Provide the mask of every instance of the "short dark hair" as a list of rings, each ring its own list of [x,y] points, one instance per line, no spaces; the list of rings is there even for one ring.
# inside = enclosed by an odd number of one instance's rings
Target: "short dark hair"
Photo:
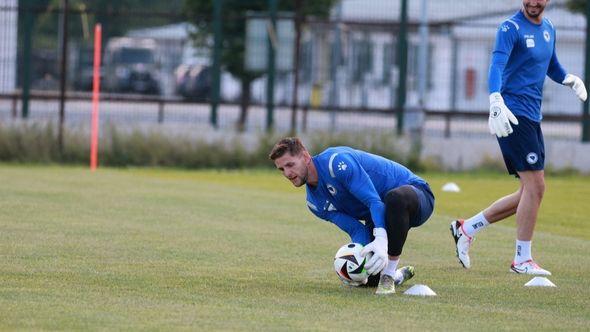
[[[297,155],[301,153],[306,150],[300,139],[296,137],[287,137],[278,141],[274,146],[271,151],[269,155],[269,159],[273,161],[281,157],[288,152],[291,156]]]

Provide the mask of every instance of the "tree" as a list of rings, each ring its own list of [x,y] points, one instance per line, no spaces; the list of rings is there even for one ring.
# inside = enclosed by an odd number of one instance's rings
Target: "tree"
[[[245,125],[248,106],[250,102],[250,88],[252,81],[261,75],[261,73],[254,73],[246,70],[244,66],[245,45],[246,15],[248,11],[264,12],[268,10],[268,0],[224,0],[222,29],[223,33],[223,44],[221,56],[221,66],[241,81],[241,111],[237,129],[242,130]],[[213,47],[207,43],[208,37],[212,37],[212,26],[213,0],[185,0],[185,8],[192,22],[197,27],[197,32],[194,36],[195,44],[200,47]],[[331,9],[336,0],[306,0],[300,9],[303,16],[313,16],[319,18],[327,18]],[[279,0],[279,11],[294,11],[296,2],[291,0]]]
[[[92,27],[96,23],[102,23],[104,40],[107,40],[109,36],[117,36],[124,35],[128,30],[152,26],[157,26],[182,21],[182,0],[95,0],[90,2],[82,0],[68,0],[68,8],[73,11],[70,15],[69,30],[70,38],[80,38],[84,28]],[[22,14],[24,10],[37,15],[36,27],[37,25],[35,45],[42,48],[50,48],[57,44],[59,25],[59,16],[63,5],[63,0],[19,0],[19,8]],[[83,27],[82,15],[76,12],[86,12],[87,22],[89,26]],[[22,29],[22,17],[18,20],[20,25],[19,29]]]
[[[579,12],[584,13],[586,6],[588,0],[570,0],[567,2],[567,6],[571,11],[575,12]]]

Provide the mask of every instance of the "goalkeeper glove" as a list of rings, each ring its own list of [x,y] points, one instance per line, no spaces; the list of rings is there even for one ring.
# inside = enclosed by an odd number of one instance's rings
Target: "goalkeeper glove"
[[[373,228],[373,234],[375,238],[374,241],[370,243],[362,249],[361,256],[365,257],[372,252],[373,254],[366,263],[365,267],[367,271],[370,275],[376,275],[384,269],[388,262],[388,242],[386,230],[383,228]]]
[[[562,83],[563,84],[573,89],[580,100],[585,101],[586,101],[587,97],[587,91],[583,81],[578,77],[574,75],[568,73]]]
[[[511,124],[518,125],[518,120],[513,114],[506,106],[502,97],[500,93],[495,92],[489,95],[490,105],[490,111],[488,123],[490,132],[491,134],[495,134],[498,137],[506,137],[513,132]]]

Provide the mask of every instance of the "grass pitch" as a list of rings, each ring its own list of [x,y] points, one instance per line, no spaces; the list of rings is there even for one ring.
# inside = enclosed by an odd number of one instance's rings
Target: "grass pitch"
[[[590,231],[589,214],[590,177],[548,177],[546,194],[533,243],[533,256],[555,275],[550,277],[558,288],[523,288],[530,277],[508,273],[513,254],[515,232],[513,219],[494,225],[478,236],[472,249],[472,270],[464,270],[456,260],[448,225],[454,217],[468,217],[496,199],[518,188],[516,180],[505,175],[485,174],[425,174],[437,197],[435,215],[423,226],[410,232],[401,263],[416,265],[417,276],[391,297],[376,297],[371,289],[349,289],[341,287],[332,267],[333,253],[349,239],[334,226],[313,217],[305,208],[304,189],[294,189],[278,172],[260,171],[218,172],[214,171],[132,170],[103,169],[93,174],[80,168],[0,166],[0,330],[22,329],[127,330],[151,329],[232,330],[557,330],[586,330],[590,326],[589,291],[590,259]],[[419,283],[429,285],[439,296],[432,298],[417,298],[401,294],[408,286]],[[458,194],[440,192],[443,182],[454,181],[464,190]]]

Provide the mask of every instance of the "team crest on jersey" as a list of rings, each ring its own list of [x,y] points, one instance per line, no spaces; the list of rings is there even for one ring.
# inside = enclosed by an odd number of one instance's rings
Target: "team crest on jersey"
[[[335,187],[330,184],[327,184],[327,188],[329,192],[332,196],[335,196],[337,192]]]
[[[550,35],[548,31],[546,30],[544,30],[543,35],[545,40],[548,42],[550,41]]]
[[[526,160],[530,165],[535,164],[538,160],[538,155],[536,153],[532,152],[531,152],[527,155]]]

